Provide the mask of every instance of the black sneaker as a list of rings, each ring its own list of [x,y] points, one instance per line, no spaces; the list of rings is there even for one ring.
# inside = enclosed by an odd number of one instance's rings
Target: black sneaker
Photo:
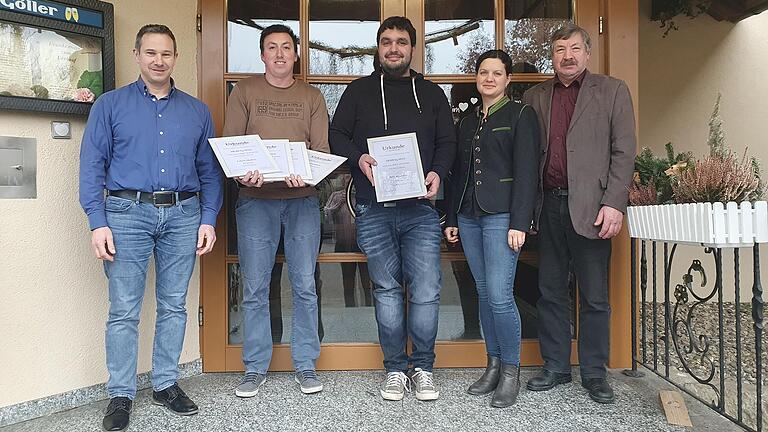
[[[127,428],[132,408],[132,401],[126,397],[116,397],[111,399],[109,404],[106,410],[102,425],[105,431],[121,431]]]
[[[192,415],[198,413],[198,407],[184,392],[178,385],[176,382],[173,385],[159,392],[153,391],[152,399],[154,404],[164,406],[169,409],[172,413],[179,415]]]

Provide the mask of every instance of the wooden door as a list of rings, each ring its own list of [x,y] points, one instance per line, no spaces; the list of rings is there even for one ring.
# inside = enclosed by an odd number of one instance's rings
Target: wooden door
[[[484,49],[505,48],[517,62],[512,97],[520,97],[525,89],[552,76],[546,35],[565,20],[574,19],[594,35],[598,34],[599,0],[419,0],[283,0],[201,0],[200,97],[210,106],[218,132],[222,130],[227,96],[239,79],[263,72],[258,45],[260,30],[274,22],[291,26],[300,38],[300,60],[295,71],[296,78],[316,86],[324,93],[331,116],[347,83],[371,72],[376,30],[382,17],[401,14],[410,18],[418,32],[412,67],[443,87],[457,119],[477,103],[474,86],[473,61]],[[319,289],[322,350],[317,369],[380,369],[382,365],[365,258],[354,243],[354,219],[349,212],[349,172],[341,168],[319,187],[320,205],[318,212],[324,230],[316,277]],[[242,334],[240,307],[242,296],[236,243],[235,190],[228,182],[226,202],[218,220],[217,235],[219,239],[213,252],[202,260],[201,314],[201,345],[205,372],[242,370],[241,351]],[[461,249],[444,247],[442,258],[443,283],[435,367],[472,367],[485,365],[485,351],[477,314],[477,295]],[[515,289],[523,323],[522,363],[528,365],[541,363],[536,335],[537,255],[534,237],[521,255]],[[270,297],[272,303],[271,324],[275,345],[271,370],[292,370],[290,355],[290,284],[278,253]],[[594,37],[591,71],[601,71],[601,39]]]

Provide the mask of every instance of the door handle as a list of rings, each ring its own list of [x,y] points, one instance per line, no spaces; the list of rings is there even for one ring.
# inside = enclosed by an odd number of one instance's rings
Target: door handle
[[[23,170],[23,166],[21,165],[12,165],[11,168],[16,170],[21,171]]]

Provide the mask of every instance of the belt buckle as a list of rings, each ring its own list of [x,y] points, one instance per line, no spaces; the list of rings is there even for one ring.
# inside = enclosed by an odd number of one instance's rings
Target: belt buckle
[[[385,202],[384,204],[383,202],[383,207],[387,208],[396,207],[397,205],[397,203],[395,202]]]
[[[152,192],[152,202],[155,207],[172,207],[175,203],[175,191],[160,191],[158,192]],[[160,201],[158,203],[158,197],[163,197]],[[166,197],[171,197],[166,203]]]

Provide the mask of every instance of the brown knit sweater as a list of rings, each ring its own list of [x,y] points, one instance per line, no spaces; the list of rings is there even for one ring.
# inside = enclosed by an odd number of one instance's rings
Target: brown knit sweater
[[[293,142],[305,142],[309,149],[329,153],[328,135],[328,113],[325,101],[319,90],[301,81],[295,81],[289,88],[280,88],[270,85],[263,76],[256,76],[239,81],[228,98],[223,136],[232,136],[257,134],[264,139],[287,139]],[[290,188],[282,181],[264,184],[261,188],[249,187],[242,187],[239,193],[253,197],[267,199],[284,199],[304,197],[314,195],[317,191],[311,186],[300,188]]]

